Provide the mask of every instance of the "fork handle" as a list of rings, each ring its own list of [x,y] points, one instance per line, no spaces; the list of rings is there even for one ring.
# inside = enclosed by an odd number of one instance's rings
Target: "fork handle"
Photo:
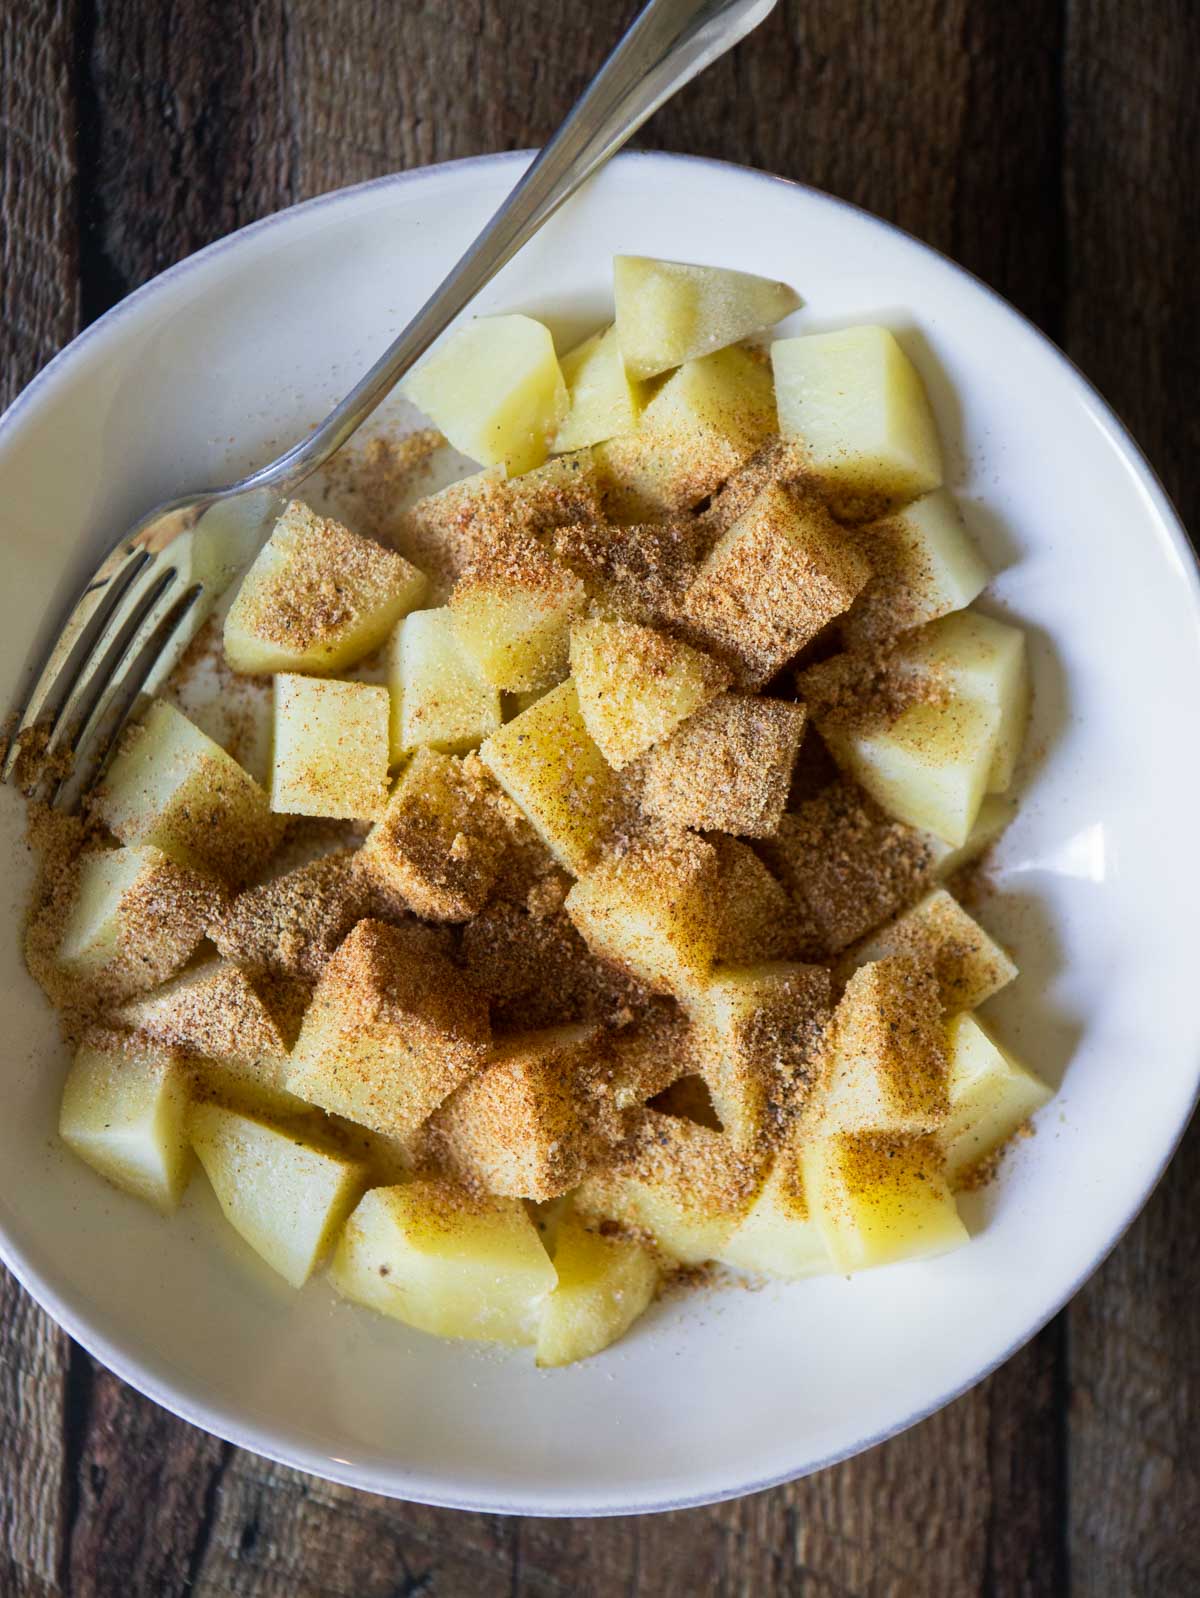
[[[776,0],[650,0],[633,22],[562,125],[451,272],[383,355],[315,430],[286,453],[241,482],[237,488],[270,487],[287,494],[328,460],[349,438],[455,318],[546,221],[671,96],[758,25],[771,12]]]

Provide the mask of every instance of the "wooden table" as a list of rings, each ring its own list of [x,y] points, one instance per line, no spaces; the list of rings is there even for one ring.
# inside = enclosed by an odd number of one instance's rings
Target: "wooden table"
[[[1200,1591],[1200,1301],[1194,1239],[1200,1204],[1200,1141],[1194,1131],[1141,1220],[1071,1307],[988,1382],[918,1428],[861,1458],[790,1487],[710,1510],[603,1522],[519,1521],[406,1506],[327,1485],[237,1451],[177,1421],[94,1365],[6,1278],[0,1280],[0,1596],[359,1598],[508,1594],[765,1595],[1184,1595]],[[1130,423],[1190,523],[1200,527],[1200,106],[1191,71],[1200,54],[1200,7],[1192,0],[861,0],[785,0],[761,31],[644,129],[644,144],[740,161],[814,183],[896,221],[975,270],[1060,341]],[[6,401],[84,324],[161,269],[224,233],[309,195],[403,167],[544,141],[631,9],[570,0],[7,0],[0,9],[0,388]]]

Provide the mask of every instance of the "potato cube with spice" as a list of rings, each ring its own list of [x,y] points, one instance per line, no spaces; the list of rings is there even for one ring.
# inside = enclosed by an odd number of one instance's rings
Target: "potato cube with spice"
[[[372,912],[378,898],[367,875],[359,869],[358,854],[341,849],[306,862],[234,897],[209,923],[208,935],[223,957],[248,972],[316,980],[332,952],[357,922]]]
[[[288,505],[267,542],[247,572],[224,622],[224,656],[233,670],[245,673],[300,672],[334,672],[349,666],[381,645],[395,623],[421,600],[426,586],[425,576],[398,553],[355,534],[336,521],[318,515],[297,500]]]
[[[650,750],[643,761],[641,803],[647,811],[677,825],[744,836],[769,837],[777,830],[787,801],[792,771],[807,716],[803,706],[776,699],[724,693],[693,714],[673,734]]]
[[[287,1055],[286,1017],[278,1013],[268,999],[268,986],[228,961],[212,958],[197,962],[164,984],[113,1009],[111,1018],[123,1026],[184,1053],[239,1065],[252,1077],[272,1075],[272,1065]]]
[[[553,684],[566,675],[571,622],[586,604],[583,583],[530,535],[513,535],[487,550],[464,573],[455,586],[449,602],[458,644],[477,673],[493,687],[510,691],[527,690]]]
[[[846,964],[851,969],[895,954],[912,958],[933,971],[945,1013],[952,1015],[975,1008],[1014,979],[1018,970],[1009,956],[945,889],[935,889],[902,915],[847,951]]]
[[[575,623],[571,631],[570,664],[585,725],[608,762],[619,771],[654,744],[669,737],[678,726],[716,696],[728,684],[729,671],[706,654],[662,632],[617,617],[597,614]]]
[[[847,610],[870,579],[870,566],[816,496],[773,482],[715,544],[686,594],[683,610],[692,632],[731,662],[744,688],[759,689],[835,618]]]
[[[339,819],[368,819],[379,815],[388,799],[390,697],[385,687],[355,681],[337,681],[281,673],[275,677],[275,700],[271,806],[277,812]]]
[[[611,325],[582,342],[562,358],[561,369],[569,392],[569,408],[554,439],[554,449],[561,451],[577,450],[631,431],[636,425],[645,401],[643,386],[629,374],[619,346],[616,327]]]
[[[448,606],[411,613],[397,626],[389,643],[388,668],[391,699],[391,759],[396,762],[415,749],[426,747],[452,754],[462,754],[475,747],[502,722],[499,690],[485,681],[463,652],[455,630],[453,615]]]
[[[717,924],[716,959],[719,964],[741,966],[794,957],[801,944],[800,931],[789,894],[750,846],[733,837],[717,833],[709,838],[718,856],[719,888],[713,909]]]

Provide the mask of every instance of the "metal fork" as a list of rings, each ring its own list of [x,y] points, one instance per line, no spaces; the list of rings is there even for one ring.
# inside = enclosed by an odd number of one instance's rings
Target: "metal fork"
[[[281,456],[229,487],[176,499],[154,509],[130,530],[100,565],[66,618],[23,700],[8,720],[13,730],[0,775],[30,789],[49,786],[51,804],[77,799],[102,770],[123,725],[141,700],[161,683],[224,591],[262,545],[275,518],[300,485],[341,447],[451,322],[564,202],[621,147],[660,105],[758,25],[772,10],[776,0],[649,0],[559,129],[442,284],[363,378],[312,433]]]

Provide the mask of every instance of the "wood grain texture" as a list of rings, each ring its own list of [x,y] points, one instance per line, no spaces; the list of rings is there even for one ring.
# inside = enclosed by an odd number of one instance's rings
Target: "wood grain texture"
[[[851,1598],[1177,1594],[1200,1588],[1200,1545],[1195,1526],[1199,1300],[1186,1247],[1200,1192],[1195,1138],[1140,1224],[1070,1312],[987,1382],[910,1433],[818,1477],[708,1511],[608,1521],[515,1521],[401,1505],[320,1482],[219,1444],[166,1415],[68,1346],[10,1281],[0,1280],[0,1598],[183,1598],[362,1598],[590,1595]],[[863,0],[783,0],[766,26],[647,125],[641,143],[743,162],[809,181],[892,219],[975,270],[1062,340],[1126,414],[1186,511],[1199,510],[1197,379],[1197,110],[1182,75],[1200,43],[1192,0],[1155,0],[1134,30],[1120,0]],[[291,201],[402,167],[542,142],[635,7],[571,0],[109,0],[9,0],[0,11],[1,380],[11,393],[74,331],[80,302],[89,317],[191,250]]]

